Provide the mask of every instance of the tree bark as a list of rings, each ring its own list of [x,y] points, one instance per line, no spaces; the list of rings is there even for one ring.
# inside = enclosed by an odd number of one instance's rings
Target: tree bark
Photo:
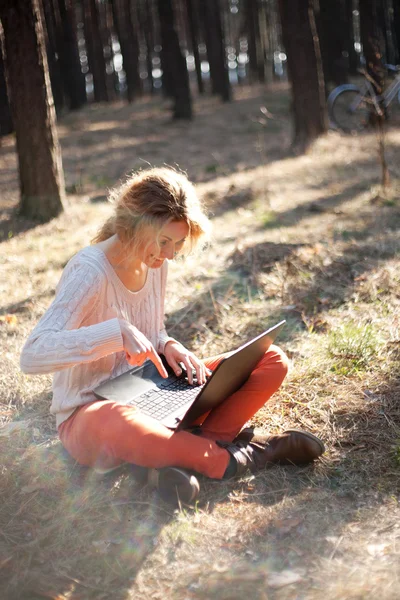
[[[5,70],[5,65],[4,65],[2,48],[0,42],[0,137],[7,135],[13,131],[13,125],[7,90]]]
[[[140,26],[144,36],[146,47],[146,59],[147,75],[149,90],[152,95],[154,92],[154,80],[152,72],[153,68],[153,63],[152,63],[154,48],[154,37],[152,13],[152,6],[148,0],[139,0],[139,7],[138,13]]]
[[[395,49],[395,62],[398,63],[400,62],[400,4],[398,0],[394,0],[392,5],[393,9],[393,23],[395,43],[394,45]]]
[[[106,75],[106,66],[104,56],[103,46],[99,24],[99,14],[96,0],[84,0],[83,6],[84,12],[85,39],[89,69],[93,77],[94,95],[94,102],[108,101],[108,93]]]
[[[202,0],[200,4],[204,30],[207,52],[207,56],[210,68],[210,73],[212,85],[212,92],[221,96],[223,101],[231,101],[231,89],[225,57],[225,51],[224,34],[222,26],[219,0]]]
[[[59,61],[64,88],[65,95],[68,100],[69,109],[74,110],[78,109],[84,105],[86,101],[86,93],[85,78],[81,70],[76,32],[76,24],[74,6],[73,0],[57,0],[58,6],[57,32]]]
[[[120,44],[123,61],[123,66],[126,77],[128,102],[133,102],[136,97],[142,95],[142,82],[140,78],[139,65],[139,46],[137,34],[138,28],[137,23],[133,18],[131,0],[111,0],[113,19],[115,27]]]
[[[367,72],[374,82],[375,89],[378,94],[382,93],[384,85],[385,69],[382,62],[383,54],[383,34],[380,21],[378,18],[377,4],[376,0],[364,0],[360,5],[360,36],[363,49],[363,53],[365,58]]]
[[[279,76],[275,69],[275,61],[274,52],[280,47],[281,33],[281,25],[279,15],[279,9],[277,4],[277,0],[273,0],[273,2],[268,3],[266,6],[267,32],[268,38],[268,45],[267,43],[269,57],[267,59],[267,64],[270,63],[268,67],[273,80],[279,80]],[[269,79],[268,73],[266,78]]]
[[[355,41],[354,30],[353,10],[354,0],[345,0],[346,22],[346,48],[348,55],[348,65],[349,73],[353,75],[357,73],[358,63],[358,56],[354,46]]]
[[[385,83],[385,69],[382,61],[383,55],[382,46],[383,48],[383,33],[381,27],[381,23],[378,18],[377,3],[375,0],[364,0],[360,7],[360,37],[366,64],[366,71],[377,95],[382,94]],[[371,126],[384,121],[386,117],[383,107],[378,114],[376,108],[371,106],[369,119]]]
[[[186,4],[190,34],[193,54],[194,55],[195,65],[198,90],[200,94],[204,94],[204,86],[202,78],[201,63],[198,46],[198,21],[196,17],[196,10],[195,0],[186,0]]]
[[[253,81],[265,82],[265,69],[264,50],[262,45],[260,29],[260,6],[258,0],[246,0],[245,8],[246,12],[246,28],[248,44],[250,77]]]
[[[29,218],[46,221],[56,216],[64,209],[65,193],[61,156],[57,133],[55,112],[49,77],[47,59],[45,51],[42,17],[38,0],[4,0],[0,4],[0,17],[3,25],[5,54],[10,100],[16,134],[16,141],[19,163],[19,172],[21,196],[20,213]]]
[[[292,90],[292,108],[294,119],[294,136],[293,145],[297,150],[302,151],[306,150],[310,143],[320,135],[327,131],[327,113],[325,97],[325,90],[318,39],[315,25],[313,0],[280,0],[279,5],[281,18],[283,42],[286,50],[287,58],[288,72]]]
[[[49,73],[54,102],[57,113],[61,112],[64,107],[64,92],[59,59],[59,55],[57,45],[56,22],[55,10],[54,8],[55,0],[42,0],[42,4],[44,16],[43,26]]]
[[[327,85],[331,83],[335,86],[339,85],[347,81],[347,66],[344,54],[346,47],[345,7],[343,0],[319,0],[319,10],[316,14],[317,27],[319,34],[320,43],[325,83]]]
[[[171,0],[158,0],[157,4],[160,22],[161,43],[163,55],[162,66],[166,76],[168,84],[168,93],[174,98],[174,110],[173,115],[174,119],[192,119],[192,106],[186,60],[181,51],[177,34],[174,25],[174,15]]]

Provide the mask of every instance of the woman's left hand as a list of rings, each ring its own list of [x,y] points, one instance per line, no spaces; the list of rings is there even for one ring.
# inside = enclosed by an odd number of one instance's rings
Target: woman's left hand
[[[189,384],[193,384],[193,371],[196,372],[197,383],[201,385],[206,382],[207,376],[211,375],[211,371],[206,367],[204,363],[177,341],[171,340],[165,345],[164,352],[165,357],[168,363],[178,377],[182,373],[182,369],[179,363],[182,363],[186,369]]]

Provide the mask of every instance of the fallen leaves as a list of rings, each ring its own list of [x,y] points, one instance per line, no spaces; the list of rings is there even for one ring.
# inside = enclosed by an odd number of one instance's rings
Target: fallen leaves
[[[8,314],[4,315],[0,315],[0,325],[3,324],[8,325],[12,327],[16,326],[18,322],[17,316],[14,314]]]
[[[285,535],[289,533],[300,525],[305,518],[301,516],[292,517],[283,519],[277,519],[272,522],[272,525],[279,535],[281,536]]]

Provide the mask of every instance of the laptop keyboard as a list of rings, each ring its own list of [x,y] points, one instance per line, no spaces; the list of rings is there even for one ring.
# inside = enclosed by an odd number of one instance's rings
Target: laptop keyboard
[[[182,378],[173,381],[168,384],[161,384],[161,388],[156,388],[149,391],[134,400],[130,404],[137,406],[142,412],[159,420],[161,420],[169,415],[177,409],[197,396],[203,386],[195,385],[190,385],[186,379]]]

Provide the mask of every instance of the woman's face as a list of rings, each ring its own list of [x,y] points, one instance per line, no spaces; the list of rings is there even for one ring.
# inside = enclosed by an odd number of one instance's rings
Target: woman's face
[[[182,221],[171,221],[162,227],[158,235],[153,232],[152,236],[155,240],[145,246],[142,262],[150,268],[160,268],[166,259],[172,260],[182,248],[189,232],[189,227],[187,223]]]

